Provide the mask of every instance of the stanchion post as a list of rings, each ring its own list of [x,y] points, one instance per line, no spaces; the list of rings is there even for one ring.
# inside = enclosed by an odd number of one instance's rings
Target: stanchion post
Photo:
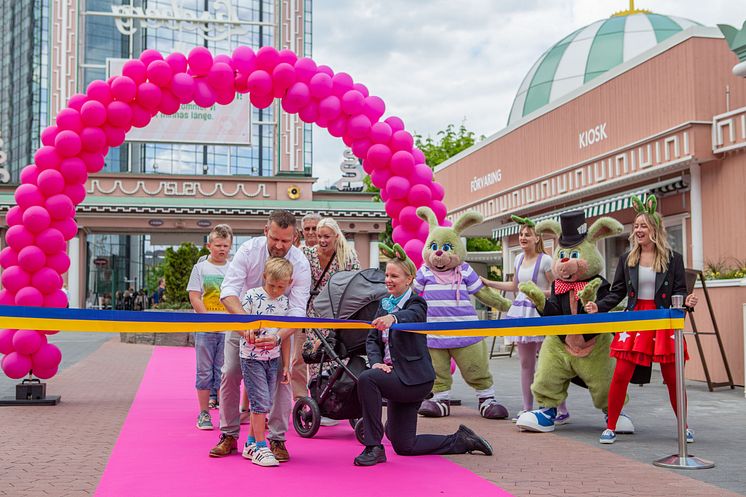
[[[667,468],[680,469],[708,469],[716,466],[713,462],[700,459],[692,455],[688,455],[686,437],[687,415],[687,405],[684,372],[685,366],[684,343],[683,329],[674,329],[677,408],[678,453],[655,461],[654,465]],[[684,297],[680,295],[672,295],[672,309],[684,310],[683,301]]]

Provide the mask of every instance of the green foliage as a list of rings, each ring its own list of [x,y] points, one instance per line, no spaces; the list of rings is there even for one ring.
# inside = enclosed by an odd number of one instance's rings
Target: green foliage
[[[501,244],[491,239],[483,237],[476,237],[472,238],[467,238],[467,251],[472,252],[477,252],[500,251],[501,249]]]
[[[170,309],[173,305],[185,304],[189,304],[189,299],[187,290],[186,290],[189,278],[193,267],[201,255],[205,253],[206,249],[201,249],[190,243],[183,243],[175,250],[171,247],[166,249],[163,268],[166,286],[165,295],[165,299]]]
[[[740,279],[746,277],[746,260],[732,259],[721,259],[714,262],[707,262],[704,273],[705,279]]]
[[[157,289],[159,280],[164,277],[164,264],[160,262],[160,264],[150,267],[147,272],[145,278],[146,283],[145,287],[147,290],[149,296]]]

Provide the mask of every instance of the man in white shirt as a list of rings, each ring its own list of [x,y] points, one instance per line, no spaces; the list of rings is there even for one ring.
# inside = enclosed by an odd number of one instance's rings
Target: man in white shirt
[[[288,211],[276,210],[271,213],[264,229],[265,236],[253,238],[241,245],[229,266],[221,287],[221,301],[229,313],[246,314],[240,302],[247,290],[261,286],[265,263],[271,257],[283,257],[293,265],[293,281],[288,290],[289,305],[288,316],[305,317],[311,282],[310,266],[303,252],[293,245],[296,228],[296,217]],[[218,443],[210,452],[210,457],[224,457],[236,450],[240,427],[240,413],[239,409],[241,374],[239,355],[240,334],[232,332],[226,338],[220,393],[220,425],[221,435]],[[283,462],[288,460],[289,456],[284,443],[292,406],[292,391],[290,385],[277,382],[274,403],[268,417],[270,448],[278,461]],[[293,337],[294,329],[280,329],[279,340],[274,336],[255,338],[255,346],[269,349],[279,346],[279,341]]]

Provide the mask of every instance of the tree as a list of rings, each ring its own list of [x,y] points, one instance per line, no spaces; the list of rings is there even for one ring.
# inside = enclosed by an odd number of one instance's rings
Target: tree
[[[445,130],[438,131],[435,139],[429,136],[423,139],[422,135],[414,133],[415,144],[425,155],[427,164],[431,169],[449,158],[470,147],[476,142],[475,133],[467,129],[463,122],[456,131],[454,124],[449,124]],[[375,193],[374,201],[381,202],[380,190],[371,183],[370,176],[364,177],[365,191]],[[389,221],[384,232],[379,235],[379,241],[391,246],[393,242],[391,238],[392,232],[391,222]],[[484,140],[485,136],[481,135],[478,140]]]
[[[163,271],[166,285],[165,296],[168,308],[190,308],[187,287],[190,275],[193,267],[201,255],[210,252],[205,248],[200,249],[191,243],[183,243],[175,250],[171,247],[166,249],[163,265]],[[163,307],[159,303],[159,307]]]

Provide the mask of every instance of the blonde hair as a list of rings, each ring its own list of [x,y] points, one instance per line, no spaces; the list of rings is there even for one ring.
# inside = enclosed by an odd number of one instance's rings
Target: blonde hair
[[[668,241],[667,233],[662,221],[658,223],[648,212],[641,212],[635,218],[635,223],[641,216],[650,229],[650,238],[653,244],[655,255],[653,266],[655,272],[662,273],[667,271],[670,257],[672,249]],[[628,267],[633,267],[639,264],[642,249],[634,235],[634,229],[629,238],[631,249],[627,261]]]
[[[537,255],[544,253],[545,255],[545,249],[543,241],[541,235],[537,234],[534,226],[524,225],[520,227],[519,233],[525,229],[529,231],[530,235],[538,238],[538,242],[535,245],[535,250]]]
[[[292,278],[293,272],[293,266],[286,258],[272,257],[265,264],[263,275],[267,278],[271,278],[275,280],[288,280]]]
[[[227,224],[219,224],[214,227],[209,234],[208,238],[208,242],[212,242],[216,238],[228,239],[232,241],[233,235],[232,228]]]
[[[332,218],[327,217],[320,220],[317,225],[317,234],[319,233],[320,229],[326,227],[332,230],[336,235],[335,250],[337,257],[338,265],[340,269],[344,269],[349,261],[353,259],[357,255],[355,249],[349,246],[343,233],[337,222]]]

